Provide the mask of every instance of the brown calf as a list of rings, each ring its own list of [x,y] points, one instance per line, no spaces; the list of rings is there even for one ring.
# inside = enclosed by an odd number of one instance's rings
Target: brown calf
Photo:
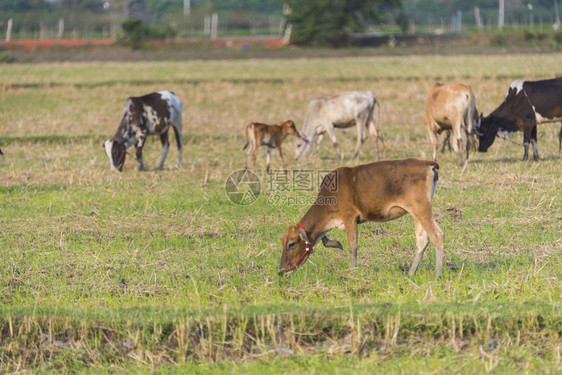
[[[284,169],[285,165],[282,153],[281,145],[286,137],[291,134],[300,138],[300,136],[293,121],[292,120],[288,120],[280,124],[270,125],[259,123],[250,123],[245,130],[246,143],[243,148],[245,151],[248,147],[246,154],[246,169],[248,166],[248,158],[251,153],[252,165],[253,169],[255,166],[257,152],[260,146],[263,145],[267,146],[267,166],[266,170],[268,174],[270,169],[269,169],[271,157],[271,149],[277,148],[283,164]]]
[[[433,217],[431,204],[438,176],[439,165],[435,162],[411,158],[407,159],[382,161],[351,167],[340,167],[330,172],[325,176],[316,201],[297,225],[289,226],[283,238],[283,247],[279,275],[305,263],[312,251],[313,247],[320,238],[327,247],[341,247],[337,241],[328,241],[324,234],[334,228],[346,231],[351,255],[351,266],[356,267],[357,260],[358,224],[368,221],[384,222],[396,219],[408,213],[413,215],[417,246],[415,258],[409,271],[410,275],[414,274],[428,244],[428,235],[436,248],[436,275],[440,276],[442,269],[444,236]]]

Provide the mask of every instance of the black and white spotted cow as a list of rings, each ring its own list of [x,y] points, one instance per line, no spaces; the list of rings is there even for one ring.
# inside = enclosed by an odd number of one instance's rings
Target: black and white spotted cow
[[[480,125],[478,129],[479,137],[479,152],[486,152],[491,145],[499,132],[510,133],[518,131],[522,131],[524,135],[524,153],[523,160],[528,160],[528,154],[529,142],[533,147],[533,156],[536,161],[539,157],[537,147],[537,124],[562,121],[562,78],[557,78],[540,81],[525,81],[517,80],[511,83],[504,101],[487,117],[481,117]],[[562,144],[562,128],[559,135],[559,151]]]
[[[134,144],[136,148],[137,166],[140,171],[145,169],[142,155],[142,151],[147,135],[160,135],[163,150],[158,168],[162,170],[169,148],[168,131],[171,126],[175,134],[179,155],[179,166],[182,166],[182,100],[171,91],[159,91],[139,97],[131,97],[126,100],[122,120],[113,139],[104,142],[105,151],[110,161],[112,171],[122,171],[126,155],[126,150]]]

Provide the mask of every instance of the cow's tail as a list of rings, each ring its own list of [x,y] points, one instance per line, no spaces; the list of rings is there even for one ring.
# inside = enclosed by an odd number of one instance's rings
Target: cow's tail
[[[562,151],[562,125],[560,128],[560,133],[558,133],[558,153],[560,154]]]
[[[370,118],[370,125],[372,128],[371,134],[374,130],[374,133],[379,140],[384,144],[384,142],[381,129],[382,126],[381,121],[381,107],[380,103],[377,99],[373,97],[374,101],[374,103]],[[374,118],[375,113],[374,115],[375,109],[377,112],[377,117],[376,122]]]
[[[475,132],[473,121],[474,117],[477,113],[475,101],[475,97],[470,88],[470,93],[469,100],[470,98],[470,103],[466,112],[463,120],[466,133],[467,137],[467,158],[469,150],[476,151],[478,141]]]

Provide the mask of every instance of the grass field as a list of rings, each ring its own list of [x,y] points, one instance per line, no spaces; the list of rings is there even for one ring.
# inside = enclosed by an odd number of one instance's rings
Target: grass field
[[[463,171],[451,153],[439,154],[440,178],[434,199],[434,213],[445,234],[445,268],[442,278],[434,279],[435,256],[431,244],[414,277],[405,275],[414,255],[415,241],[411,216],[384,224],[366,223],[359,227],[359,268],[349,271],[349,253],[319,246],[310,261],[288,278],[277,277],[284,228],[302,218],[315,194],[314,189],[287,192],[271,188],[281,174],[265,175],[265,151],[261,151],[257,166],[263,192],[252,205],[231,204],[224,189],[228,174],[244,166],[243,127],[249,121],[272,123],[291,118],[301,128],[309,99],[315,96],[349,90],[372,90],[383,105],[384,158],[432,157],[424,117],[424,100],[434,81],[470,83],[476,95],[478,109],[487,114],[501,102],[511,80],[562,77],[561,55],[530,55],[373,57],[275,60],[0,65],[0,172],[0,372],[98,372],[298,373],[413,372],[509,373],[520,372],[559,373],[562,369],[562,248],[561,157],[558,151],[559,124],[541,125],[538,133],[540,161],[522,162],[522,133],[512,135],[509,142],[498,138],[487,154],[471,154],[472,160]],[[150,137],[144,152],[148,172],[134,171],[134,157],[128,155],[123,174],[112,173],[100,143],[115,134],[125,98],[162,89],[174,90],[184,101],[184,167],[177,168],[177,150],[172,146],[163,171],[154,170],[161,151],[159,139]],[[313,175],[342,164],[326,138],[319,154],[297,164],[292,160],[294,139],[288,137],[284,150],[289,170],[310,170]],[[355,130],[338,132],[340,147],[347,158],[353,151]],[[359,162],[374,161],[374,148],[369,139],[363,147]],[[345,233],[335,230],[329,236],[347,245]],[[275,151],[271,167],[281,167]]]

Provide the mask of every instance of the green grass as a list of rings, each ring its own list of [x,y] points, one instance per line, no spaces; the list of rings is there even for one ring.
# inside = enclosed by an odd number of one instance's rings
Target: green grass
[[[413,278],[405,274],[414,256],[413,220],[409,217],[386,223],[367,223],[359,226],[359,268],[350,271],[348,252],[318,246],[310,261],[287,279],[277,277],[282,237],[287,225],[296,223],[307,210],[308,204],[271,204],[273,196],[285,193],[266,190],[269,177],[264,174],[265,151],[260,152],[257,171],[265,190],[253,205],[237,206],[228,201],[223,185],[229,173],[244,166],[242,128],[249,121],[277,122],[292,117],[300,130],[309,98],[317,95],[355,89],[373,89],[383,105],[384,158],[431,157],[423,111],[425,96],[435,80],[461,81],[472,85],[479,109],[487,114],[500,103],[510,82],[515,78],[538,79],[553,76],[552,67],[560,66],[559,55],[509,55],[501,56],[433,56],[292,60],[39,65],[0,66],[0,146],[5,154],[0,161],[0,371],[63,371],[241,373],[473,372],[561,372],[562,328],[562,206],[560,202],[560,160],[556,124],[539,126],[539,162],[521,162],[523,147],[498,139],[487,154],[475,154],[464,172],[451,153],[439,154],[440,178],[434,200],[434,213],[445,234],[445,275],[436,281],[432,244]],[[167,88],[176,91],[184,101],[184,167],[177,168],[177,150],[172,146],[163,171],[154,171],[160,152],[160,140],[150,137],[144,152],[148,172],[135,172],[133,156],[128,156],[123,174],[111,173],[100,143],[117,129],[125,97]],[[289,169],[327,170],[341,164],[325,139],[319,155],[298,164],[292,160],[294,139],[288,137],[284,149]],[[349,157],[354,146],[354,130],[338,133],[341,150]],[[368,140],[362,150],[360,162],[374,161],[374,148]],[[311,191],[284,195],[312,200],[316,194]],[[347,245],[345,234],[335,230],[329,236]],[[281,165],[274,151],[272,165],[277,169]],[[521,143],[522,133],[509,137]]]

